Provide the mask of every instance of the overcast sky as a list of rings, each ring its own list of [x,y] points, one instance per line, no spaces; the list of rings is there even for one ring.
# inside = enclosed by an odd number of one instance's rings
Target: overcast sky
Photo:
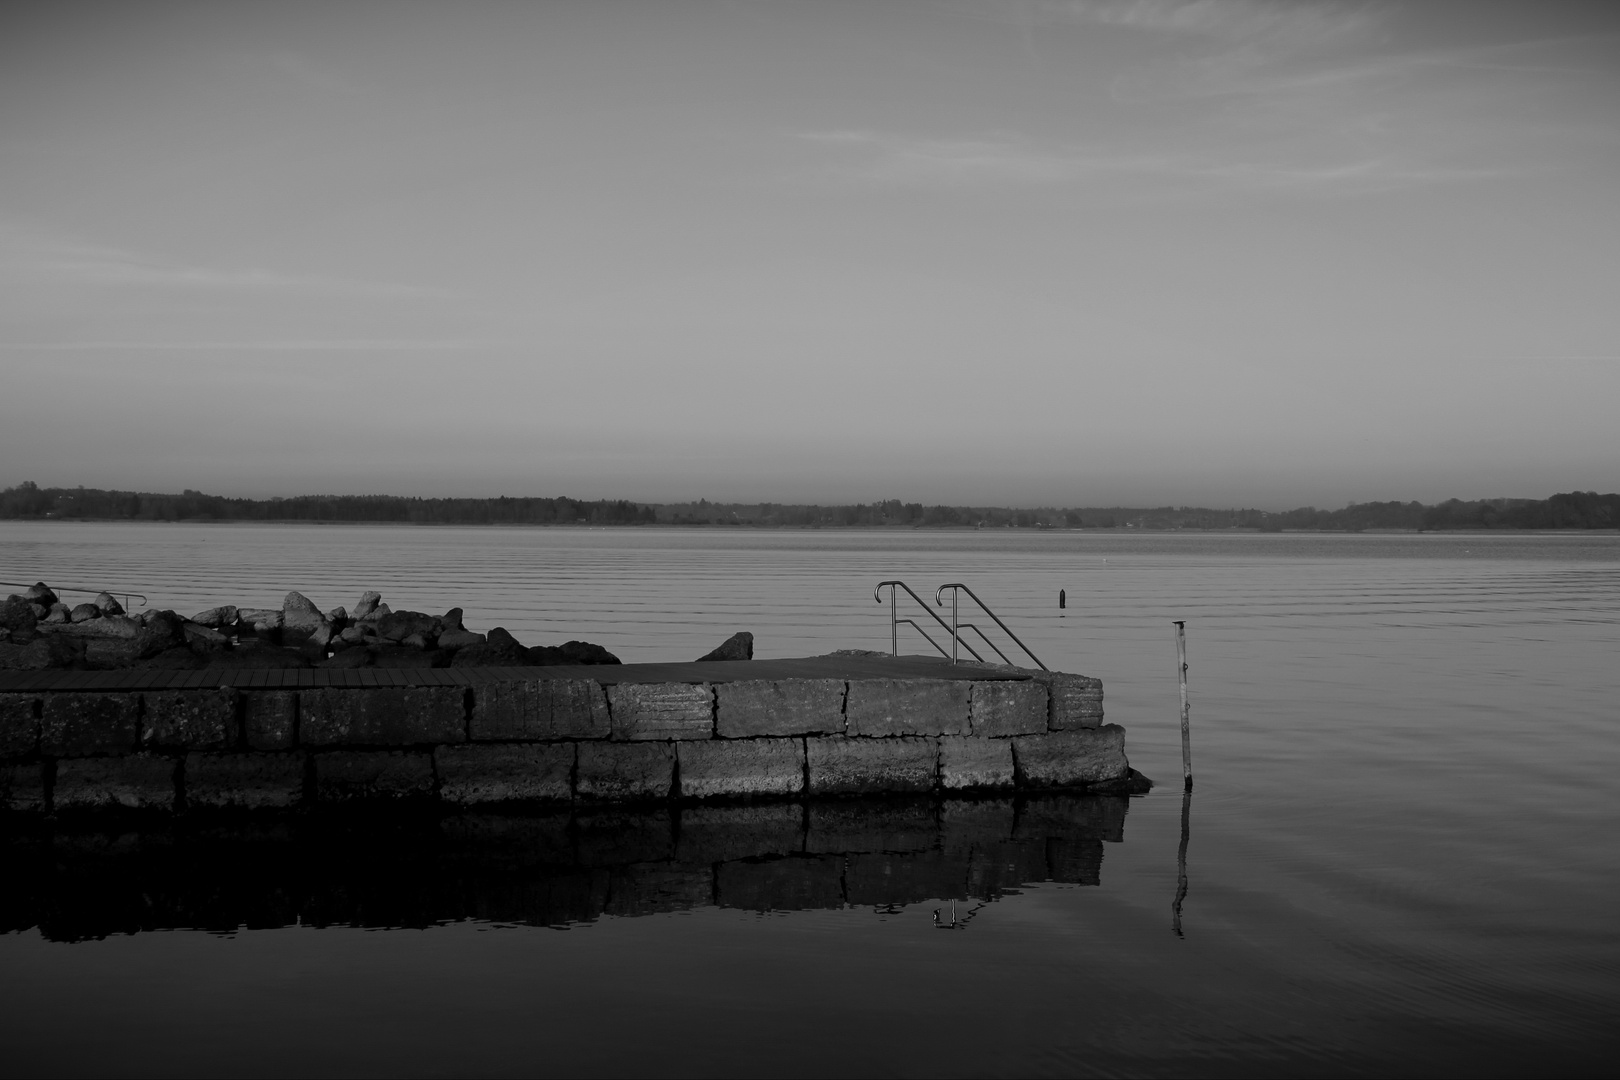
[[[22,482],[265,495],[329,492],[756,500],[1329,506],[1375,498],[1438,500],[1620,487],[1620,5],[1529,3],[796,3],[748,2],[81,4],[9,4],[0,48],[0,487]]]

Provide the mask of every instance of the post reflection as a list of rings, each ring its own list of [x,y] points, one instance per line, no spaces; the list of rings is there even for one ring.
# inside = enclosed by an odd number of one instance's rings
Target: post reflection
[[[1121,842],[1129,800],[1122,796],[1050,795],[1023,799],[815,802],[565,814],[473,813],[454,815],[301,815],[284,818],[142,823],[119,830],[40,825],[0,831],[0,873],[10,884],[0,897],[0,933],[37,927],[49,940],[76,941],[151,930],[184,928],[220,932],[287,926],[421,927],[462,920],[561,928],[609,916],[632,917],[710,906],[769,912],[855,907],[885,911],[928,900],[960,904],[959,929],[986,903],[1031,882],[1100,885],[1104,842]]]
[[[1192,794],[1190,790],[1184,790],[1181,809],[1181,827],[1178,854],[1178,870],[1176,894],[1172,904],[1173,920],[1173,932],[1179,937],[1184,937],[1182,926],[1182,906],[1188,892],[1187,861],[1190,827],[1190,807]]]

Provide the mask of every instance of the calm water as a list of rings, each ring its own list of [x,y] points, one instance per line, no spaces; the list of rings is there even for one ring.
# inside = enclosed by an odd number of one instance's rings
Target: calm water
[[[606,823],[435,821],[314,836],[34,836],[14,844],[6,909],[20,929],[0,937],[0,1069],[9,1072],[895,1074],[1607,1073],[1620,1046],[1620,844],[1615,838],[1620,767],[1620,537],[774,532],[0,524],[0,579],[141,589],[155,606],[274,605],[293,587],[329,608],[376,587],[395,608],[465,608],[469,627],[506,626],[528,645],[584,637],[631,661],[693,659],[736,629],[753,630],[761,657],[887,646],[888,620],[870,591],[879,578],[969,582],[1050,666],[1103,678],[1108,719],[1126,726],[1131,763],[1163,786],[1144,798],[1055,809],[1006,803],[867,812],[838,840],[802,806],[739,850],[704,849],[697,818]],[[1171,618],[1188,620],[1195,753],[1182,935],[1171,930],[1183,817]],[[208,878],[300,883],[229,933],[246,900],[198,902]],[[55,894],[51,917],[29,926],[28,867],[55,867],[57,888],[83,871],[83,901]],[[953,899],[973,917],[961,932],[936,932],[930,913]],[[158,918],[107,923],[120,889]],[[285,856],[298,866],[279,877],[264,867]],[[988,833],[959,823],[983,812]]]

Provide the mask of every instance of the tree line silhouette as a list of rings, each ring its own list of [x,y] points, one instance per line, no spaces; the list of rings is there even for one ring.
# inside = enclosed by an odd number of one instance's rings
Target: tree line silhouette
[[[583,501],[567,497],[425,498],[382,495],[348,496],[316,495],[255,500],[211,495],[192,490],[169,494],[83,488],[42,488],[29,481],[0,492],[0,519],[171,521],[293,521],[495,525],[653,525],[787,527],[960,527],[1210,529],[1318,531],[1501,529],[1620,529],[1620,494],[1573,491],[1543,499],[1450,500],[1430,506],[1417,502],[1368,502],[1334,510],[1305,507],[1282,512],[1188,507],[1021,508],[933,505],[896,500],[844,505],[698,502],[655,504],[618,500]]]

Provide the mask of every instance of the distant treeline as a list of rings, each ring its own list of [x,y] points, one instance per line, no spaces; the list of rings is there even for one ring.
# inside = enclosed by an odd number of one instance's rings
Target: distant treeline
[[[261,500],[230,498],[188,490],[175,495],[82,488],[41,488],[30,482],[0,491],[0,519],[76,519],[170,521],[299,521],[446,524],[560,524],[791,527],[955,527],[1302,530],[1322,531],[1492,529],[1620,529],[1620,493],[1568,492],[1544,500],[1500,499],[1467,502],[1454,499],[1430,507],[1417,502],[1373,502],[1330,511],[1307,507],[1283,512],[1242,509],[1218,510],[1192,507],[1016,508],[932,505],[894,500],[867,504],[831,505],[711,503],[641,504],[623,500],[584,501],[567,498],[430,499],[392,496],[306,496]]]

